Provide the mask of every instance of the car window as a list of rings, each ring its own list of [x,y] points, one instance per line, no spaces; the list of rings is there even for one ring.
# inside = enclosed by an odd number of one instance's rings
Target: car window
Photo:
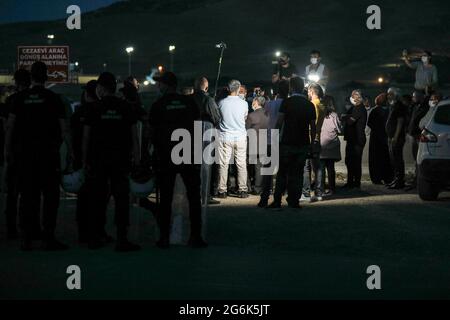
[[[434,119],[437,124],[450,125],[450,105],[443,105],[445,106],[440,106],[436,112],[435,117],[435,119]]]

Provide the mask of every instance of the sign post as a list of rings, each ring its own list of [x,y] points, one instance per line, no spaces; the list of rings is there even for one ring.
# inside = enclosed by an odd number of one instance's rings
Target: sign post
[[[53,83],[65,83],[69,82],[69,46],[18,46],[18,68],[30,70],[33,63],[37,61],[42,61],[48,66],[48,82]]]

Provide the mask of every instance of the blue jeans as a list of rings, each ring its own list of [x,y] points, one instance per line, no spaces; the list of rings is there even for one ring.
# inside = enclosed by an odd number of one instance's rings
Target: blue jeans
[[[316,196],[321,196],[323,192],[322,177],[322,173],[319,169],[320,165],[320,160],[318,155],[310,159],[307,159],[305,164],[303,176],[303,188],[302,192],[304,196],[309,197],[311,196],[311,192],[314,191]],[[313,172],[315,179],[312,184],[312,176]]]

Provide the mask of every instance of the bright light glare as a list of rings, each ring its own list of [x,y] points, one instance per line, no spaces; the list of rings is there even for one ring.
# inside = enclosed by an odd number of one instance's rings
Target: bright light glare
[[[56,37],[52,34],[50,34],[46,36],[48,37],[46,38],[50,39],[54,39]]]
[[[281,52],[279,51],[278,50],[275,54],[276,57],[280,57],[281,56]]]
[[[177,46],[172,45],[170,46],[169,47],[169,51],[171,52],[175,51],[176,47]]]
[[[129,54],[133,52],[134,50],[134,48],[132,47],[127,47],[126,50],[127,53]]]
[[[147,80],[142,83],[146,86],[150,85],[149,84],[149,80],[148,82]]]
[[[379,83],[383,83],[384,81],[385,80],[381,77],[379,77],[378,80]]]
[[[308,80],[315,82],[319,82],[320,81],[320,77],[317,75],[308,75]]]

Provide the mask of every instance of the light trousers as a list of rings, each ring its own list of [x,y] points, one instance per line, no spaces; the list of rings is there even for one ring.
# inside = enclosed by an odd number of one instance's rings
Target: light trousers
[[[226,141],[220,140],[218,149],[219,155],[219,184],[218,193],[226,193],[227,191],[228,171],[230,163],[233,157],[237,168],[238,187],[240,192],[248,192],[247,179],[247,165],[246,161],[247,145],[247,139],[241,139],[243,140],[231,141]]]

